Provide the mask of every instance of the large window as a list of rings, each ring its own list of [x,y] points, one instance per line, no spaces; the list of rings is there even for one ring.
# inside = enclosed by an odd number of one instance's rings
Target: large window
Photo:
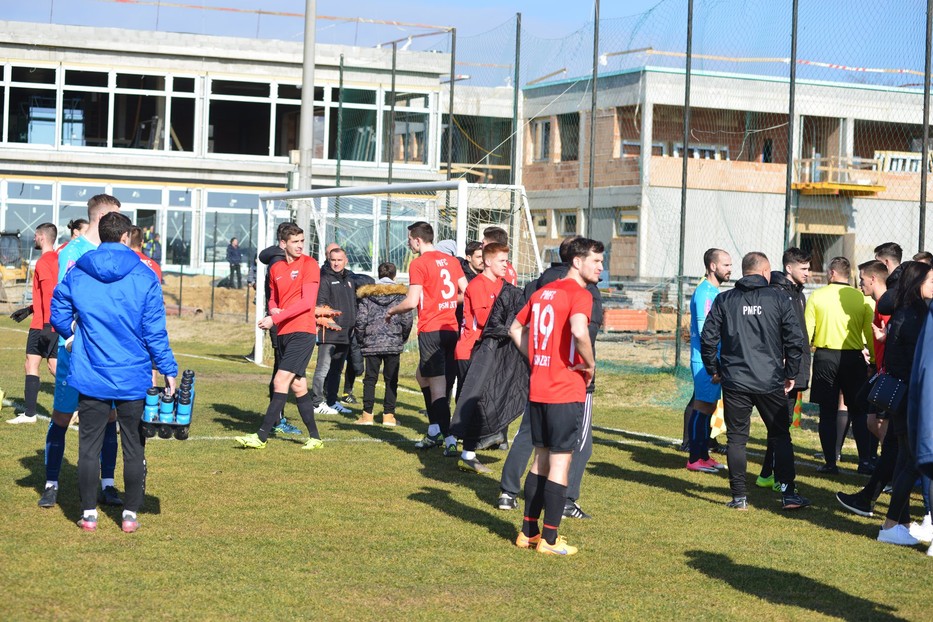
[[[560,133],[560,148],[562,161],[574,161],[578,159],[579,155],[579,133],[580,117],[578,113],[570,113],[557,116]]]
[[[7,138],[8,142],[50,145],[55,145],[55,132],[57,112],[56,92],[57,72],[55,68],[27,67],[13,67],[10,86],[9,117],[9,129]]]
[[[27,259],[38,257],[38,251],[34,251],[34,234],[37,226],[46,222],[53,222],[53,189],[51,184],[11,181],[7,183],[6,202],[2,220],[3,232],[20,232],[19,242],[21,255]]]
[[[423,93],[389,92],[385,94],[384,130],[386,138],[383,149],[383,160],[404,163],[426,164],[428,160],[429,138],[429,96]],[[394,100],[395,109],[394,117],[391,108]]]
[[[331,94],[329,129],[328,159],[372,162],[376,161],[377,134],[376,91],[345,88],[331,88]]]

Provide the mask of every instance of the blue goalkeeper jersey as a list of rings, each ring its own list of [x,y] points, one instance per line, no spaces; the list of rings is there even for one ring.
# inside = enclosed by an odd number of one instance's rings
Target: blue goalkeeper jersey
[[[707,279],[703,278],[696,288],[690,302],[690,322],[691,362],[702,362],[700,338],[706,319],[716,297],[720,292],[719,288],[711,284]]]

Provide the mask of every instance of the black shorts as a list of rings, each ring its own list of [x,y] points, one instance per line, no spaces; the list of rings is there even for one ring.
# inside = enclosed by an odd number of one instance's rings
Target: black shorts
[[[840,391],[848,408],[858,408],[858,394],[867,380],[867,365],[861,351],[855,350],[837,350],[818,348],[814,354],[812,366],[812,376],[809,401],[816,404],[837,401]]]
[[[45,331],[42,329],[29,328],[26,346],[26,355],[37,355],[45,359],[56,359],[58,348],[58,334],[50,331]]]
[[[418,339],[420,359],[419,368],[421,376],[426,378],[444,376],[448,375],[452,370],[455,374],[456,367],[454,363],[454,352],[458,339],[458,331],[443,330],[441,331],[423,332],[418,334]]]
[[[535,447],[544,448],[556,453],[567,452],[572,452],[579,444],[584,416],[584,402],[561,403],[557,404],[529,402],[529,412],[532,442]]]
[[[305,377],[308,365],[312,356],[315,344],[315,335],[309,333],[297,332],[277,336],[277,349],[279,354],[278,369],[294,373],[299,378]]]

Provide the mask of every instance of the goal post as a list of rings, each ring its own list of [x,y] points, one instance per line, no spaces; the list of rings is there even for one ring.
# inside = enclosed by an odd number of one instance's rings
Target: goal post
[[[543,269],[526,193],[521,185],[471,184],[464,180],[449,181],[355,186],[271,193],[260,195],[257,243],[260,251],[276,243],[275,234],[278,224],[293,219],[299,203],[306,203],[310,222],[298,224],[305,230],[306,252],[323,264],[326,245],[335,242],[347,251],[349,270],[376,277],[379,264],[388,260],[396,265],[400,279],[407,282],[409,265],[414,256],[407,247],[407,226],[419,220],[432,224],[435,232],[435,244],[446,239],[455,246],[457,255],[462,258],[468,241],[481,239],[483,229],[493,224],[508,231],[511,250],[510,257],[522,283],[535,278]],[[257,319],[265,316],[265,276],[267,267],[257,260],[256,273],[257,290],[255,304]],[[262,365],[265,340],[264,331],[256,327],[255,332],[255,362]]]

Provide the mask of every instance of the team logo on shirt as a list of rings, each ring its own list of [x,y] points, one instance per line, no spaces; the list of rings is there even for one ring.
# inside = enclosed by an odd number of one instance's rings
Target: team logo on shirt
[[[290,274],[292,280],[296,280],[298,278],[299,274],[299,270],[292,270]]]

